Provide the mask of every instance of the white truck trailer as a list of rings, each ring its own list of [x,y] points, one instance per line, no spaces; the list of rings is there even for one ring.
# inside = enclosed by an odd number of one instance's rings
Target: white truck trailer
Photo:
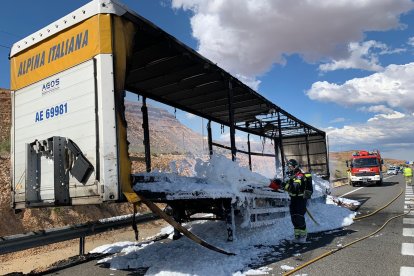
[[[129,10],[115,1],[93,1],[86,5],[29,36],[13,45],[10,56],[11,62],[12,114],[12,181],[13,207],[17,209],[55,205],[97,204],[106,201],[118,201],[122,189],[132,202],[137,199],[130,187],[130,166],[126,144],[125,124],[122,116],[125,70],[116,70],[116,66],[124,67],[129,40],[133,35],[134,28],[131,22],[121,17]],[[125,183],[125,187],[121,189],[120,183]]]

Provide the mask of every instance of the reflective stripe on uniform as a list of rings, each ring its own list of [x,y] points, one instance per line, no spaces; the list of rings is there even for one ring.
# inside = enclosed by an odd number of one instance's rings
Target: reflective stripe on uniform
[[[294,235],[305,235],[307,234],[307,230],[305,228],[304,230],[295,228],[294,231]]]
[[[295,196],[302,196],[303,198],[303,193],[299,194],[294,194],[289,192],[289,195],[294,197]]]

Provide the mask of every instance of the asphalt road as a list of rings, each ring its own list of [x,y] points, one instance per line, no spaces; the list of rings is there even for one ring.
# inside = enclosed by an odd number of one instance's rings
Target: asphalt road
[[[409,237],[403,237],[403,216],[389,222],[386,227],[375,235],[336,252],[298,271],[294,275],[388,275],[400,275],[401,266],[414,266],[414,256],[402,256],[402,242],[410,242]],[[305,249],[293,249],[294,253],[301,255],[294,257],[285,257],[269,266],[273,267],[272,274],[279,275],[286,271],[281,269],[282,265],[297,267],[329,251],[340,247],[372,233],[382,226],[388,219],[404,212],[404,205],[405,193],[403,193],[394,203],[371,217],[358,221],[340,231],[332,233],[319,233],[310,235],[310,245]],[[363,203],[358,211],[360,216],[371,213],[385,205],[400,193],[401,189],[406,190],[402,175],[390,176],[386,176],[383,186],[353,187],[347,185],[334,190],[333,195],[340,196],[345,194],[346,198],[357,200]],[[405,216],[406,218],[414,216]]]
[[[338,251],[304,268],[292,275],[398,275],[405,276],[414,274],[400,274],[401,267],[408,266],[414,266],[414,256],[402,255],[402,243],[414,242],[414,237],[407,237],[403,236],[403,216],[389,222],[385,228],[375,235],[369,238]],[[343,229],[319,233],[309,234],[309,243],[302,245],[296,245],[286,241],[273,250],[280,252],[282,248],[285,253],[276,257],[272,256],[264,257],[264,263],[253,264],[252,269],[266,266],[273,269],[268,272],[272,275],[280,275],[287,272],[280,267],[284,266],[297,267],[329,251],[354,241],[375,231],[383,225],[389,218],[403,213],[404,209],[405,192],[395,202],[375,215],[359,221]],[[386,177],[382,186],[352,187],[348,185],[336,188],[331,193],[336,196],[343,196],[363,202],[358,211],[360,216],[371,213],[385,205],[406,188],[402,175]],[[106,268],[97,266],[96,261],[90,261],[83,264],[57,271],[46,275],[142,275],[146,271],[111,271]],[[404,218],[414,218],[414,213],[410,216]]]

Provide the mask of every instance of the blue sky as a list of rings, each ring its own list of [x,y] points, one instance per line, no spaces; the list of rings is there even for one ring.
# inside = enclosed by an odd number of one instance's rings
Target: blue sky
[[[125,4],[246,83],[268,99],[302,120],[327,132],[331,150],[368,149],[380,149],[386,156],[414,160],[414,3],[409,0],[328,1],[324,0],[307,1],[303,0],[287,1],[203,0],[123,0]],[[56,1],[42,0],[15,0],[3,2],[0,14],[0,87],[9,88],[9,46],[88,2],[87,0]],[[177,110],[177,118],[200,133],[201,120]]]

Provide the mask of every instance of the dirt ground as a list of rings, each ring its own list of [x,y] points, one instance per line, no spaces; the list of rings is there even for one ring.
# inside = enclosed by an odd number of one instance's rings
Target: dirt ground
[[[79,239],[58,243],[8,254],[0,255],[0,275],[16,272],[28,273],[34,270],[37,272],[44,270],[55,262],[66,259],[79,254]],[[121,241],[135,241],[133,229],[131,227],[107,232],[93,236],[86,237],[85,248],[86,253],[97,247],[105,244],[109,244]],[[162,220],[158,220],[150,223],[138,225],[139,233],[139,241],[145,241],[146,238],[155,236],[164,227],[168,225]]]

